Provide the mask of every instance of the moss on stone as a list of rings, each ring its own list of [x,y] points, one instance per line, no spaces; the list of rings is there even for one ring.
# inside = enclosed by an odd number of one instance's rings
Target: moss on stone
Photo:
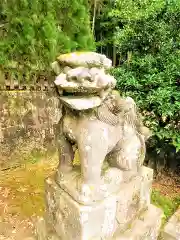
[[[69,58],[73,56],[73,55],[80,56],[83,54],[88,53],[90,52],[84,51],[75,51],[77,52],[72,52],[64,54],[60,54],[62,55],[58,56],[57,60],[58,59],[60,58],[61,59]]]
[[[80,165],[80,161],[79,154],[78,150],[76,150],[74,159],[73,162],[74,167],[75,166],[79,166]]]

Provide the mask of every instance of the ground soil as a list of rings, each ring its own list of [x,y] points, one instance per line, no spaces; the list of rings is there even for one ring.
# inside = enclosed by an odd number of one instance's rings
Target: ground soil
[[[178,197],[180,197],[180,176],[177,174],[166,172],[162,172],[164,173],[159,173],[154,180],[153,184],[153,188],[157,190],[163,195],[168,197],[172,199]]]
[[[6,187],[0,187],[0,193],[1,191],[0,198],[0,240],[20,240],[25,239],[29,240],[32,238],[33,240],[33,219],[26,217],[28,218],[23,217],[19,212],[15,212],[9,211],[11,208],[11,202],[9,198],[13,197],[13,193],[10,197],[10,193],[11,189]]]
[[[43,216],[44,206],[43,198],[44,188],[43,183],[45,178],[53,172],[56,167],[57,163],[56,161],[49,163],[49,162],[45,164],[44,162],[32,165],[26,166],[20,169],[6,171],[0,174],[0,240],[34,240],[33,228],[33,224],[36,220],[36,216]],[[159,191],[163,195],[173,198],[180,196],[180,185],[179,178],[176,176],[169,175],[165,174],[158,175],[154,181],[153,188]]]
[[[53,173],[57,166],[57,160],[55,157],[53,161],[42,161],[36,164],[28,164],[19,168],[15,169],[11,169],[7,171],[0,172],[0,240],[34,240],[34,230],[33,226],[38,216],[42,216],[44,211],[44,179]]]

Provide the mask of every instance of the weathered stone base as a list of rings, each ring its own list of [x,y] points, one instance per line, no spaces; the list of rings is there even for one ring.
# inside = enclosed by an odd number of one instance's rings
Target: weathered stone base
[[[117,229],[117,230],[113,236],[108,238],[102,237],[83,238],[85,240],[137,240],[156,240],[158,239],[162,216],[163,215],[162,210],[152,205],[150,205],[148,209],[149,210],[144,211],[140,216],[127,227],[126,231],[122,232]],[[44,234],[47,229],[46,230],[45,226],[43,222],[41,226],[41,237],[38,238],[38,240],[61,240],[65,239],[58,236],[58,234],[52,231],[47,233],[47,237],[44,237]],[[168,240],[175,239],[179,239],[177,238],[166,238],[169,236],[165,236],[167,237],[161,239],[170,239]],[[45,220],[40,220],[43,221]]]
[[[169,220],[167,224],[165,226],[161,234],[161,239],[166,240],[179,240],[180,238],[180,206],[179,208],[173,215]]]
[[[129,227],[124,233],[120,233],[118,230],[114,235],[113,238],[107,240],[153,240],[154,240],[158,239],[161,223],[161,221],[163,214],[162,210],[152,205],[150,205],[148,209],[149,210],[144,211]]]
[[[92,206],[85,206],[78,203],[67,193],[56,185],[54,181],[48,179],[48,197],[47,199],[49,208],[47,220],[48,218],[54,227],[58,235],[64,239],[68,240],[73,239],[81,240],[79,239],[89,239],[98,236],[104,237],[108,237],[112,236],[115,231],[118,227],[123,230],[126,226],[136,215],[140,210],[139,202],[139,198],[140,178],[137,178],[126,188],[119,193],[119,197],[115,195],[107,198],[103,201]]]
[[[142,167],[140,176],[135,176],[128,182],[122,184],[119,191],[107,197],[102,201],[100,201],[95,204],[89,206],[83,205],[74,200],[72,197],[55,182],[54,178],[48,178],[46,181],[46,192],[47,210],[45,220],[46,225],[44,229],[49,227],[53,234],[51,238],[50,236],[50,232],[46,234],[50,237],[46,238],[38,230],[43,237],[39,238],[39,240],[51,239],[72,240],[84,240],[97,239],[101,240],[110,239],[133,239],[150,239],[155,240],[157,237],[161,222],[161,218],[162,212],[158,209],[150,204],[150,198],[152,178],[152,170],[145,167]]]

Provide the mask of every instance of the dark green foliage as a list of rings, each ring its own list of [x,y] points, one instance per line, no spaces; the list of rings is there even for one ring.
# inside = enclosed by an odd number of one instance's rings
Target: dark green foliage
[[[128,95],[134,98],[145,118],[145,124],[151,128],[154,132],[157,140],[161,140],[174,145],[178,151],[180,148],[180,60],[180,1],[149,1],[143,0],[129,1],[118,0],[115,4],[110,3],[106,4],[100,16],[96,26],[97,36],[103,36],[98,45],[105,45],[104,52],[108,52],[112,57],[112,48],[115,47],[116,53],[116,68],[112,71],[118,81],[118,88],[124,95]]]
[[[64,53],[76,50],[89,50],[94,49],[94,43],[90,27],[88,5],[87,0],[10,0],[12,1],[1,0],[0,19],[1,26],[0,30],[1,40],[0,49],[1,47],[0,64],[6,67],[10,65],[17,64],[36,66],[37,69],[47,69],[52,61],[54,60],[57,54]]]

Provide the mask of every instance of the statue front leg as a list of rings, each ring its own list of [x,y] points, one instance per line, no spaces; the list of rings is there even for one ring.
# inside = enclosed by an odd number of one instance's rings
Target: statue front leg
[[[63,124],[62,122],[60,123],[59,136],[57,141],[59,154],[59,159],[58,172],[61,173],[66,173],[71,171],[73,167],[74,152],[72,144],[70,143],[66,137],[63,132]]]
[[[95,146],[86,146],[83,144],[82,144],[78,147],[81,164],[81,168],[82,180],[84,184],[91,184],[96,185],[100,184],[101,176],[101,170],[102,164],[106,155],[104,152],[102,155],[103,149],[101,150],[102,152],[100,153]]]
[[[81,136],[79,136],[78,141],[78,146],[79,154],[81,165],[81,173],[82,183],[79,190],[82,202],[84,202],[88,203],[89,202],[94,201],[94,199],[98,199],[99,190],[102,183],[101,178],[101,171],[102,165],[107,153],[108,146],[108,142],[104,141],[104,145],[102,140],[101,139],[103,138],[102,131],[99,127],[99,125],[97,125],[97,129],[90,131],[91,129]]]
[[[79,191],[80,197],[82,203],[90,204],[97,200],[99,198],[101,182],[101,169],[105,156],[105,154],[99,154],[99,152],[97,152],[95,147],[92,148],[87,146],[86,148],[84,145],[84,148],[80,147],[79,149],[79,153],[81,164],[81,174],[82,182],[78,191]]]

